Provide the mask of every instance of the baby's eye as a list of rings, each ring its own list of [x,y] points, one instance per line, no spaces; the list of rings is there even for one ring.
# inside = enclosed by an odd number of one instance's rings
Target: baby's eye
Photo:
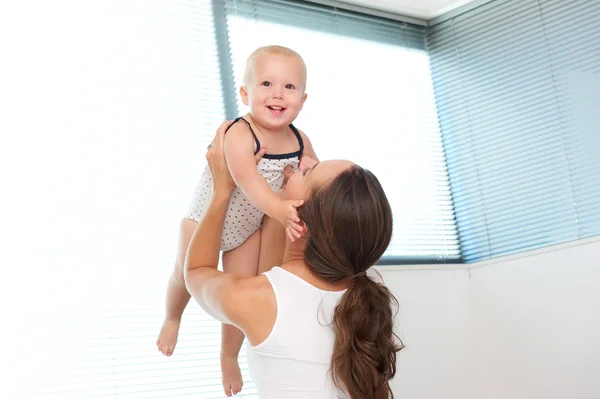
[[[271,86],[271,83],[267,81],[266,81],[262,83],[262,85],[267,87]]]
[[[287,89],[294,89],[295,87],[295,86],[291,84],[288,84],[284,87]]]

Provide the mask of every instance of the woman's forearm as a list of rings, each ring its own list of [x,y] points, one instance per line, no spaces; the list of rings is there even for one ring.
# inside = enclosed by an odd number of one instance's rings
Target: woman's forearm
[[[217,190],[213,194],[208,207],[203,217],[198,224],[193,235],[188,248],[185,260],[184,275],[188,275],[189,272],[203,268],[212,268],[216,269],[218,265],[222,233],[226,214],[231,194],[230,190]]]
[[[237,287],[227,290],[236,279],[232,276],[217,270],[224,224],[231,195],[235,186],[227,166],[223,150],[223,143],[226,130],[231,125],[232,121],[226,121],[219,128],[214,140],[208,147],[208,151],[206,156],[212,179],[212,192],[211,199],[204,215],[196,227],[189,244],[184,264],[184,277],[186,288],[193,298],[200,304],[202,308],[214,317],[223,322],[232,323],[229,318],[225,299],[231,297],[229,291],[236,291]]]
[[[209,315],[224,323],[233,323],[229,318],[223,304],[225,298],[230,297],[229,292],[233,276],[227,274],[217,270],[221,244],[221,240],[224,222],[230,199],[231,191],[225,192],[216,190],[202,219],[199,223],[192,237],[187,253],[184,270],[185,286],[192,297]]]

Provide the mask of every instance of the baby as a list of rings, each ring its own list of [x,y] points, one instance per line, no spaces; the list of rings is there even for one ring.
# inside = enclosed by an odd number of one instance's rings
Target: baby
[[[281,46],[267,46],[255,50],[247,60],[243,84],[240,90],[242,101],[251,108],[248,114],[235,120],[225,136],[225,153],[228,166],[237,186],[232,194],[222,234],[221,248],[223,271],[230,273],[252,276],[258,274],[261,223],[265,214],[277,220],[285,226],[287,235],[293,240],[302,230],[295,207],[299,204],[294,201],[283,201],[276,194],[283,185],[284,177],[283,171],[288,165],[297,169],[303,156],[317,159],[307,136],[292,125],[302,108],[307,96],[305,92],[307,75],[305,63],[299,54],[292,50]],[[188,213],[181,223],[179,245],[175,268],[167,287],[166,316],[157,341],[158,350],[169,357],[172,353],[176,343],[182,314],[190,298],[183,281],[183,264],[191,237],[210,200],[212,183],[208,166],[204,171]],[[226,396],[239,393],[242,387],[242,378],[237,359],[244,337],[243,333],[233,326],[223,324],[222,332],[221,365]]]

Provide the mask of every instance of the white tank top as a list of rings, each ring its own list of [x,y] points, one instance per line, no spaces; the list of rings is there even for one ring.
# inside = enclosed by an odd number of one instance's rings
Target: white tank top
[[[338,390],[333,383],[329,370],[334,341],[334,334],[331,324],[334,309],[346,290],[334,292],[320,290],[299,277],[279,267],[275,267],[264,274],[269,280],[275,293],[277,306],[276,320],[270,335],[261,344],[254,346],[248,344],[247,353],[250,374],[257,388],[260,399],[343,399],[350,398],[347,394]],[[377,272],[370,268],[368,275],[377,281]]]

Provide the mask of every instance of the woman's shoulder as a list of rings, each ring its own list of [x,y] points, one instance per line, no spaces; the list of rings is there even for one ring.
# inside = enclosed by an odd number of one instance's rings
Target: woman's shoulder
[[[269,281],[265,275],[257,275],[259,276],[244,277],[237,280],[235,290],[240,298],[247,300],[259,300],[263,297],[267,297],[274,292]]]
[[[235,286],[231,292],[230,309],[231,318],[235,325],[243,331],[252,345],[261,342],[266,338],[273,327],[276,318],[277,308],[275,293],[268,278],[264,275],[239,278],[236,282]]]

